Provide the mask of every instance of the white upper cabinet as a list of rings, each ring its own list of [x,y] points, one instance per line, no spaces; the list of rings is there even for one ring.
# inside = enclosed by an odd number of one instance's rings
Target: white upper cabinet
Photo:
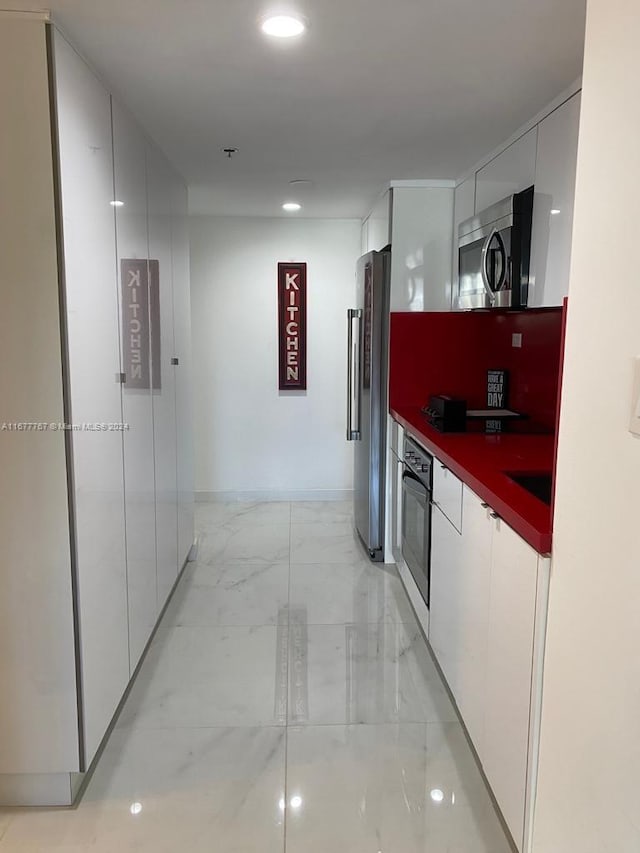
[[[454,195],[454,216],[452,250],[452,263],[454,290],[458,280],[459,267],[458,248],[458,228],[461,222],[465,221],[474,215],[475,209],[475,174],[468,178],[456,187]]]
[[[440,186],[427,187],[393,187],[392,223],[391,311],[449,311],[451,306],[453,188]]]
[[[581,97],[578,93],[542,121],[538,129],[538,137],[532,246],[531,280],[529,298],[529,307],[559,306],[568,293],[579,125]]]
[[[74,423],[117,424],[122,421],[121,386],[114,381],[120,370],[119,333],[113,195],[113,170],[110,96],[76,52],[56,32],[55,54],[61,197],[62,202],[70,403]],[[123,432],[115,429],[108,431],[83,430],[72,432],[74,499],[78,576],[77,587],[80,630],[82,705],[84,713],[84,735],[87,763],[91,762],[129,680],[128,627],[124,514]]]
[[[476,189],[475,212],[477,213],[508,196],[526,189],[535,183],[536,168],[537,128],[536,126],[518,139],[476,173]]]
[[[391,242],[391,190],[387,190],[378,199],[370,215],[365,221],[363,228],[364,233],[363,242],[363,254],[370,251],[379,251]]]

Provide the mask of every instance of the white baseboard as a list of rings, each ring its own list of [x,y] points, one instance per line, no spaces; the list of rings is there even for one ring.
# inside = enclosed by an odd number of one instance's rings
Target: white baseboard
[[[72,805],[77,789],[77,781],[81,774],[63,772],[46,774],[0,774],[0,805],[4,807],[59,807]]]
[[[340,489],[334,490],[324,490],[268,490],[246,491],[195,491],[195,499],[196,503],[219,502],[266,502],[291,501],[295,502],[316,501],[351,501],[353,497],[353,490]]]

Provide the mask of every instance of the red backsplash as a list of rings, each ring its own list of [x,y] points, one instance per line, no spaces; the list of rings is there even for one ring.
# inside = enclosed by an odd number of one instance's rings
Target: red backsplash
[[[521,312],[440,312],[392,313],[390,347],[390,408],[424,405],[431,394],[445,394],[466,398],[469,408],[485,408],[486,402],[487,369],[505,369],[509,371],[509,407],[524,414],[552,429],[556,428],[563,320],[563,308],[531,309]],[[522,348],[512,347],[512,333],[522,333]]]

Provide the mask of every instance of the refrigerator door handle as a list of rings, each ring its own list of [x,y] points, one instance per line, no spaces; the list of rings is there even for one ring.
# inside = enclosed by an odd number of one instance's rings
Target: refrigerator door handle
[[[361,309],[348,309],[348,328],[347,332],[348,344],[348,378],[347,401],[347,441],[361,440],[360,425],[360,399],[359,395],[360,383],[360,325],[363,313]]]

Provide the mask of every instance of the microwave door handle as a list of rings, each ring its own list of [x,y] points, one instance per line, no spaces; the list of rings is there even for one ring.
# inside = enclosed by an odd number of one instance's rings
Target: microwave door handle
[[[504,241],[500,233],[496,230],[495,235],[498,248],[492,251],[492,263],[494,263],[495,255],[499,254],[501,258],[501,267],[499,280],[495,281],[495,292],[502,290],[507,280],[507,266],[508,260]]]
[[[349,309],[347,313],[348,365],[347,414],[347,441],[361,440],[360,428],[360,323],[362,316],[362,309]]]
[[[494,228],[486,239],[482,248],[481,265],[481,274],[484,287],[488,296],[490,305],[493,306],[496,298],[490,283],[487,267],[490,256],[489,247],[494,237],[498,233]]]

